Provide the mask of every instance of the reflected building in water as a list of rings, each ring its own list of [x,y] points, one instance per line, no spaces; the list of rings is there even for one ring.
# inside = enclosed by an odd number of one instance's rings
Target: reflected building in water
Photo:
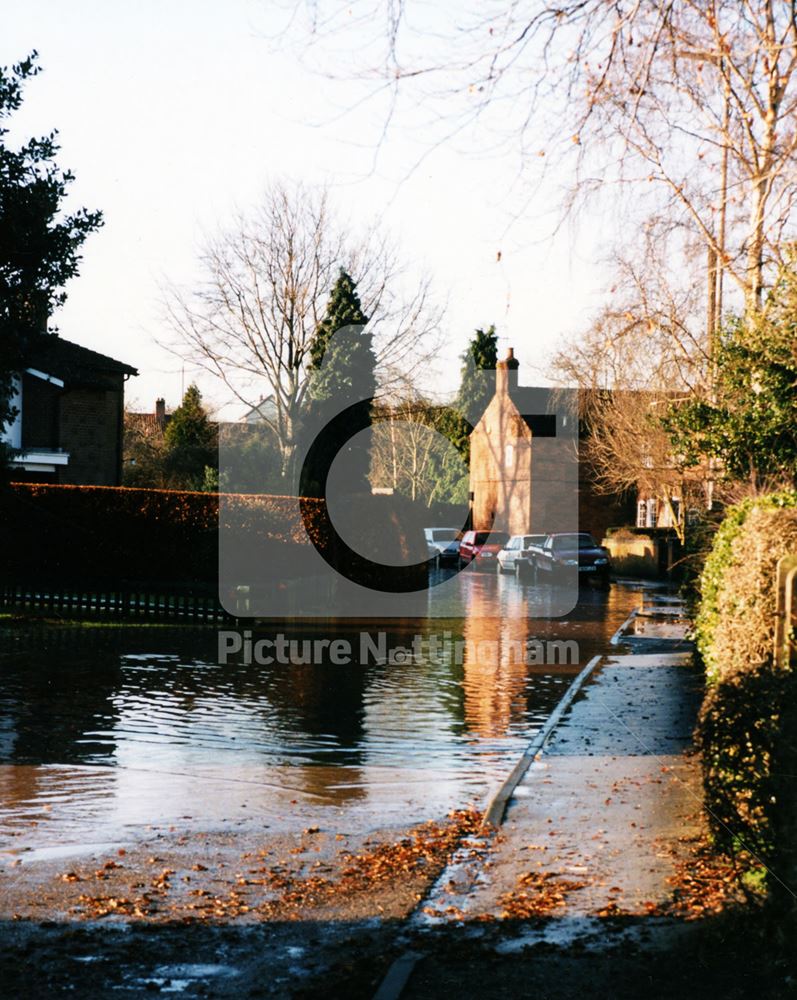
[[[530,623],[522,590],[515,586],[509,593],[509,606],[504,607],[501,618],[496,617],[496,604],[492,580],[473,580],[469,613],[464,623],[463,636],[465,644],[463,670],[464,713],[467,729],[481,739],[505,736],[512,722],[519,722],[526,713],[528,665],[525,661]]]

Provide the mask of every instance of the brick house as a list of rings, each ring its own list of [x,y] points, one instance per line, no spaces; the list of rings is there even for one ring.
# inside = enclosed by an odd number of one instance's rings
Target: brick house
[[[119,485],[121,481],[124,404],[124,384],[130,376],[139,374],[135,368],[51,334],[42,335],[27,354],[27,367],[15,380],[16,395],[13,402],[18,412],[14,422],[2,429],[2,438],[19,452],[12,458],[13,478],[19,481],[83,485]]]
[[[158,397],[155,402],[154,410],[150,412],[126,411],[126,432],[131,439],[138,437],[156,439],[162,441],[167,426],[171,419],[171,414],[166,412],[166,404],[164,398]]]
[[[541,387],[518,386],[518,362],[511,347],[506,359],[498,362],[496,368],[496,391],[471,435],[470,494],[471,522],[474,529],[496,528],[513,535],[531,532],[589,531],[600,540],[609,527],[633,523],[635,516],[634,497],[600,494],[595,488],[595,477],[584,460],[579,461],[579,443],[583,436],[577,391],[565,391]]]

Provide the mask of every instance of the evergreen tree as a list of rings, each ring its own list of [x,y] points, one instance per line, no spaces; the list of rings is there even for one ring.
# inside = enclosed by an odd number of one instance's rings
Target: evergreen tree
[[[470,434],[492,398],[495,390],[495,368],[497,361],[497,335],[493,324],[487,330],[478,327],[461,358],[462,363],[460,387],[453,405],[435,408],[432,417],[432,424],[437,432],[447,439],[455,448],[436,453],[432,460],[436,466],[434,476],[437,482],[434,499],[459,504],[466,503],[469,485],[467,472],[462,471],[469,466],[470,450]]]
[[[206,469],[217,470],[218,464],[216,429],[209,419],[203,404],[201,393],[195,384],[191,384],[186,390],[181,404],[171,416],[165,431],[165,464],[169,483],[172,487],[193,490],[202,490],[213,478],[207,474]]]
[[[62,286],[78,273],[81,246],[88,235],[102,225],[102,214],[81,209],[68,215],[61,214],[62,202],[74,175],[58,168],[54,161],[59,148],[55,131],[43,137],[29,139],[16,149],[8,144],[7,119],[21,107],[24,83],[39,72],[35,50],[28,58],[11,67],[0,68],[0,429],[15,418],[13,378],[23,367],[27,349],[37,337],[44,335],[48,316],[67,298]],[[5,466],[9,456],[8,449],[0,444],[0,466]]]
[[[314,439],[302,477],[300,488],[302,495],[321,495],[328,470],[336,455],[345,453],[352,493],[368,490],[369,453],[361,443],[351,441],[358,430],[370,425],[372,400],[376,390],[376,361],[367,317],[362,309],[355,282],[342,268],[332,291],[325,315],[317,330],[311,349],[311,361],[308,391],[309,399],[306,428]]]
[[[712,394],[706,398],[695,398],[673,404],[663,422],[670,436],[675,453],[686,466],[695,466],[709,458],[718,461],[723,478],[739,481],[747,480],[754,488],[767,479],[774,479],[794,484],[797,479],[797,272],[789,269],[782,271],[763,310],[729,321],[718,339],[715,356],[715,375]]]
[[[342,267],[332,291],[325,315],[318,327],[310,350],[312,371],[318,371],[321,367],[330,340],[337,331],[346,326],[366,326],[369,320],[362,310],[355,282]]]
[[[477,328],[461,358],[462,364],[460,386],[453,406],[441,409],[437,419],[437,429],[453,443],[467,464],[469,464],[470,434],[495,393],[495,369],[497,362],[497,335],[493,324],[487,329]],[[462,492],[460,483],[458,494]]]
[[[457,399],[457,408],[473,427],[478,422],[495,392],[495,370],[498,359],[498,339],[494,324],[487,329],[477,328],[474,335],[462,357],[461,381]]]

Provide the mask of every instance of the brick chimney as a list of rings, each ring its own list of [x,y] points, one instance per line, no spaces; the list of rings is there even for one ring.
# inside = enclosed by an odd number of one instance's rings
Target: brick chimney
[[[506,359],[498,361],[496,367],[496,392],[499,394],[506,394],[511,392],[517,388],[519,362],[514,356],[514,350],[509,346]]]
[[[165,424],[166,414],[166,406],[164,398],[157,398],[155,405],[155,418],[158,425],[163,428]]]

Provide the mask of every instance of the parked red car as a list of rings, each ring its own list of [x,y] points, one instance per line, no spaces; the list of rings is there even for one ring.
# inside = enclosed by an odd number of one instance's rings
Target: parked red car
[[[464,533],[461,540],[459,550],[459,568],[473,562],[480,568],[494,569],[497,560],[497,556],[509,539],[508,533],[500,531],[477,531],[471,530]]]

